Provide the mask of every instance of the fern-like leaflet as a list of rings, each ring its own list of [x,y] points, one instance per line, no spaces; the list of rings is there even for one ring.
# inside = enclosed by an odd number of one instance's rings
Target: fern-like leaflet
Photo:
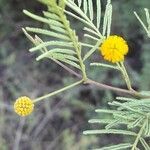
[[[139,21],[146,32],[148,37],[150,38],[150,14],[148,9],[147,8],[143,9],[145,10],[145,15],[146,17],[147,23],[146,25],[135,11],[134,13],[135,15],[138,20]]]
[[[40,54],[42,51],[42,54],[37,57],[36,60],[38,61],[44,58],[48,58],[66,63],[80,70],[84,70],[84,65],[82,61],[81,54],[81,46],[79,42],[78,43],[78,38],[75,33],[75,31],[71,30],[69,22],[64,14],[64,10],[66,5],[64,0],[56,1],[58,0],[49,0],[51,1],[45,0],[40,0],[40,1],[48,6],[48,11],[43,11],[44,17],[38,16],[25,10],[23,11],[27,16],[31,17],[31,18],[44,23],[48,25],[50,29],[50,30],[39,28],[27,27],[23,30],[26,35],[36,46],[30,49],[30,52],[35,52],[40,51]],[[42,39],[37,36],[37,34],[35,39],[31,37],[28,32],[30,32],[47,36],[47,37],[51,39],[47,41],[40,40]]]
[[[82,46],[87,47],[85,48],[90,48],[83,58],[84,62],[87,59],[97,50],[99,46],[103,41],[106,35],[107,38],[110,34],[111,23],[112,9],[111,1],[109,0],[107,2],[106,8],[104,16],[102,29],[103,29],[102,33],[100,32],[101,22],[101,0],[96,0],[97,11],[96,15],[94,12],[93,1],[91,0],[78,0],[76,5],[75,0],[67,0],[67,6],[72,9],[75,13],[75,14],[70,11],[65,10],[65,12],[75,18],[84,23],[85,27],[84,28],[85,34],[83,35],[93,41],[93,44],[83,43],[82,42]],[[96,22],[96,26],[95,24],[94,22]]]
[[[98,149],[101,150],[120,150],[127,149],[136,150],[140,149],[141,146],[143,150],[150,150],[150,142],[148,138],[150,138],[150,100],[148,99],[141,99],[141,100],[129,98],[119,97],[118,96],[117,101],[114,101],[108,104],[117,108],[116,110],[97,109],[96,112],[99,113],[103,113],[108,115],[108,119],[107,119],[105,114],[105,118],[97,119],[93,119],[89,120],[89,123],[105,124],[105,128],[100,130],[89,130],[84,132],[84,134],[116,134],[130,137],[130,140],[125,143],[113,144],[115,145],[108,146],[101,148]],[[127,127],[124,129],[125,125]]]

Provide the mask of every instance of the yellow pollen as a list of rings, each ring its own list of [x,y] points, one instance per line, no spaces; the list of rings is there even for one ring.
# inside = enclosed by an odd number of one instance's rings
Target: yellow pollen
[[[128,49],[129,49],[126,41],[121,37],[116,35],[111,35],[113,36],[109,36],[102,44],[100,48],[100,51],[104,59],[113,63],[120,62],[120,61],[124,61],[124,56],[128,53]]]
[[[14,104],[14,109],[16,113],[20,116],[26,116],[32,113],[33,109],[34,109],[34,105],[33,101],[29,98],[25,96],[21,97],[19,97]]]

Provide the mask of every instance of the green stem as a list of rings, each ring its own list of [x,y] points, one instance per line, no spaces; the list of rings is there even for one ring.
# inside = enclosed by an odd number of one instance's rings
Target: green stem
[[[86,73],[85,65],[84,64],[82,58],[80,62],[82,73],[82,74],[84,82],[86,82],[88,79]]]
[[[138,134],[137,133],[137,137],[133,145],[131,150],[136,150],[137,146],[141,136],[142,136],[143,132],[144,129],[146,125],[147,119],[146,119],[141,128]]]
[[[83,79],[70,85],[58,90],[51,93],[45,95],[41,97],[37,98],[34,100],[32,101],[35,103],[44,99],[55,95],[62,92],[67,90],[80,84],[83,82]]]
[[[121,65],[124,71],[126,78],[129,91],[130,90],[134,90],[132,88],[130,79],[125,67],[123,62],[121,62]]]
[[[79,63],[81,68],[83,79],[86,83],[87,78],[85,66],[83,62],[83,60],[81,56],[81,45],[78,41],[78,37],[76,35],[75,31],[74,31],[70,28],[70,24],[66,17],[66,15],[64,15],[64,9],[63,11],[58,8],[60,7],[56,6],[58,13],[58,14],[61,19],[61,20],[63,23],[65,27],[68,32],[68,34],[71,40],[72,41],[77,54],[78,60],[79,58]]]
[[[121,71],[126,83],[128,89],[132,91],[133,90],[131,85],[131,81],[130,80],[127,72],[123,62],[119,62],[121,63],[117,63],[117,64],[120,69],[120,71]]]
[[[148,98],[146,99],[150,98],[149,96],[146,96],[134,90],[128,90],[115,87],[111,86],[101,83],[97,82],[87,78],[86,83],[84,79],[84,81],[85,83],[96,86],[102,89],[110,90],[120,93],[128,94],[136,97],[141,99],[142,98]],[[77,77],[78,78],[82,79],[83,78],[82,75],[81,75],[73,70],[67,66],[66,66],[60,62],[55,60],[55,62],[71,74]]]

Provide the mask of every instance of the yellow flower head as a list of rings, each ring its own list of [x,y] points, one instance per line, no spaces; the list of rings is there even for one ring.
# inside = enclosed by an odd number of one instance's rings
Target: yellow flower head
[[[14,109],[17,114],[21,116],[26,116],[32,113],[33,109],[34,109],[34,105],[32,100],[29,98],[25,96],[18,98],[15,103],[14,105]]]
[[[114,35],[110,36],[103,42],[103,43],[100,48],[101,53],[105,60],[109,61],[113,63],[119,62],[124,60],[124,56],[128,53],[128,49],[129,49],[127,44],[125,40],[121,37]]]

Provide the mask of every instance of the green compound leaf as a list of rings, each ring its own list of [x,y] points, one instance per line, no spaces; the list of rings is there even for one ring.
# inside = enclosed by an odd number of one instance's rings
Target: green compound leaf
[[[102,123],[102,128],[95,130],[89,130],[82,132],[86,135],[94,135],[113,134],[114,136],[117,134],[121,135],[127,139],[131,139],[124,142],[128,142],[126,143],[122,143],[118,144],[114,143],[113,145],[100,148],[99,147],[100,150],[121,149],[119,150],[126,149],[133,149],[131,150],[139,149],[140,146],[142,146],[141,149],[144,150],[149,150],[150,148],[150,144],[147,139],[150,137],[150,103],[149,99],[140,99],[121,97],[116,97],[117,100],[110,103],[108,104],[114,108],[112,109],[97,109],[95,110],[101,118],[98,118],[89,120],[89,123],[101,125]]]
[[[135,12],[134,13],[136,17],[146,32],[148,37],[150,38],[150,14],[148,9],[147,8],[143,9],[145,10],[145,17],[146,15],[147,24],[143,22],[139,15]]]
[[[111,0],[108,0],[107,3],[104,16],[103,27],[103,37],[105,34],[107,38],[110,34],[111,25],[112,13],[112,9]]]
[[[150,150],[150,147],[147,143],[143,138],[140,138],[140,141],[143,146],[145,149],[146,150]]]
[[[81,70],[81,60],[82,62],[81,55],[81,46],[79,42],[78,43],[78,38],[75,33],[70,27],[70,23],[69,22],[64,14],[66,4],[66,0],[58,0],[60,1],[54,0],[51,1],[47,0],[40,0],[40,1],[48,6],[48,11],[43,11],[43,16],[39,16],[32,13],[26,10],[23,11],[26,15],[33,19],[48,25],[49,29],[36,28],[32,27],[27,27],[23,30],[25,34],[35,45],[36,46],[32,48],[28,51],[33,52],[43,52],[37,58],[38,61],[45,58],[49,58],[53,60],[57,60],[63,62],[72,66],[80,70]],[[46,37],[50,39],[50,41],[43,41],[42,39],[35,35],[36,37],[37,38],[33,38],[28,32],[40,35]]]
[[[68,36],[64,35],[54,32],[51,31],[38,28],[34,28],[26,27],[26,30],[29,32],[31,32],[45,35],[60,39],[61,40],[65,40],[70,42],[70,40]]]
[[[119,144],[111,146],[103,147],[104,148],[92,149],[95,150],[127,150],[125,149],[129,148],[133,146],[129,143],[121,143],[123,144]]]
[[[87,53],[84,57],[84,61],[90,57],[99,47],[105,38],[105,36],[109,36],[110,34],[111,24],[112,12],[112,8],[111,1],[109,0],[107,2],[104,18],[103,25],[103,35],[100,31],[101,23],[101,0],[97,0],[96,5],[97,12],[96,14],[94,13],[93,2],[92,0],[79,0],[77,4],[72,0],[67,0],[66,3],[67,6],[72,9],[75,13],[75,14],[70,11],[71,10],[66,11],[65,9],[66,14],[70,15],[85,24],[85,28],[84,29],[85,33],[84,36],[92,41],[93,44],[89,46],[88,47],[88,43],[82,43],[82,46],[85,46],[86,48],[90,48]]]
[[[130,135],[134,136],[138,135],[134,132],[129,131],[125,130],[118,130],[112,129],[104,130],[106,129],[102,130],[88,130],[83,132],[83,134],[87,135],[90,134],[115,134],[126,135]]]
[[[72,43],[70,43],[59,41],[50,41],[42,43],[37,46],[30,49],[28,50],[31,52],[37,51],[41,49],[42,48],[49,46],[62,47],[67,47],[69,49],[70,47],[70,49],[74,48]],[[69,51],[72,51],[72,54],[76,54],[77,53],[72,50]]]
[[[101,67],[110,68],[108,69],[112,68],[111,69],[119,70],[119,67],[114,65],[112,65],[101,63],[91,63],[90,66],[94,66]]]
[[[103,42],[100,40],[96,43],[97,44],[93,46],[89,51],[89,52],[86,53],[83,59],[84,61],[90,57],[99,47],[99,45]]]

